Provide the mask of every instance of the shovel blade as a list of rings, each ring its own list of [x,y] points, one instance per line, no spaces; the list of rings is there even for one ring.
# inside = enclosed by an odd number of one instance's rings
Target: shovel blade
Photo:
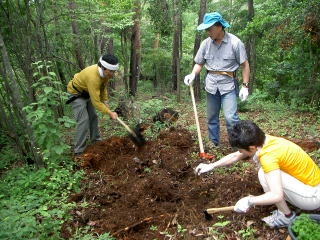
[[[132,129],[133,133],[130,133],[129,136],[130,138],[136,146],[141,147],[145,145],[146,143],[146,141],[144,137],[140,131],[140,127],[138,126],[134,129]]]

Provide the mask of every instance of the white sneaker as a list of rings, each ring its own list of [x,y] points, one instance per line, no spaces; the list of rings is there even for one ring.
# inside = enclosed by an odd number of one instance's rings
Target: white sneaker
[[[281,211],[277,210],[276,210],[272,212],[272,215],[262,218],[262,222],[263,221],[269,226],[272,228],[279,228],[288,227],[288,225],[296,218],[296,214],[295,212],[291,212],[294,214],[289,218],[287,218]]]

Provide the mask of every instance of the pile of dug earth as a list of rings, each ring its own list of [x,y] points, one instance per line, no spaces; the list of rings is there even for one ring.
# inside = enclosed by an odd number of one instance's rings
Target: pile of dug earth
[[[83,156],[82,167],[85,172],[85,176],[80,193],[73,193],[69,200],[75,202],[77,206],[71,212],[72,218],[63,224],[60,235],[67,240],[81,227],[87,227],[90,233],[97,234],[110,233],[114,238],[135,240],[150,239],[205,239],[210,236],[225,236],[225,239],[242,239],[240,232],[247,229],[252,229],[253,239],[285,239],[288,234],[287,229],[273,230],[264,225],[260,219],[264,216],[268,216],[274,207],[256,207],[245,214],[236,213],[231,210],[212,214],[212,220],[205,219],[204,209],[229,206],[233,206],[240,198],[249,194],[256,195],[261,194],[262,190],[258,182],[256,170],[254,165],[244,169],[239,168],[225,169],[201,176],[196,176],[193,169],[201,162],[206,162],[198,157],[199,150],[196,141],[188,130],[178,127],[171,127],[160,133],[156,140],[146,142],[144,146],[139,148],[128,138],[113,137],[89,146]],[[225,148],[219,154],[224,155],[229,153],[233,150]],[[213,224],[223,222],[228,224],[216,227]]]

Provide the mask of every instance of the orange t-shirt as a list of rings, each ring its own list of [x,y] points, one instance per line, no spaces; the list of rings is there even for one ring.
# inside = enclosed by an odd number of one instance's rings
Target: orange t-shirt
[[[290,141],[283,138],[267,135],[266,140],[258,156],[262,168],[265,173],[278,169],[285,172],[294,177],[305,184],[312,186],[317,186],[320,182],[320,168],[316,164],[304,150],[294,143]]]

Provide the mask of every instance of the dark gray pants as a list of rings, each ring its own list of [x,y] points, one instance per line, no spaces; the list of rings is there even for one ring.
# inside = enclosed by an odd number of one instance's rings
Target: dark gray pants
[[[91,100],[80,97],[70,103],[72,108],[74,117],[76,121],[76,129],[74,147],[74,153],[81,153],[85,150],[86,146],[86,142],[89,134],[89,140],[92,142],[99,140],[101,140],[101,138],[98,127],[98,117],[95,109],[91,102]]]

